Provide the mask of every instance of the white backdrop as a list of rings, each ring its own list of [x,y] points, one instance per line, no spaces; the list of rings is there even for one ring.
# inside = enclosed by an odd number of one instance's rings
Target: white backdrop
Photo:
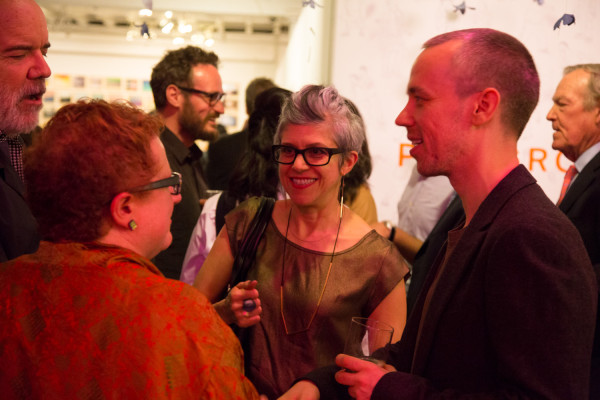
[[[540,101],[519,143],[519,157],[522,164],[529,168],[549,197],[555,202],[558,195],[568,160],[562,156],[557,166],[557,152],[551,149],[552,129],[545,117],[552,103],[551,98],[565,66],[580,63],[600,62],[600,0],[547,0],[540,6],[536,0],[466,0],[467,9],[464,15],[453,10],[463,0],[338,0],[335,5],[332,49],[333,53],[331,80],[343,95],[355,101],[365,119],[375,169],[369,182],[378,207],[379,219],[397,220],[396,205],[408,180],[414,160],[407,158],[401,160],[400,147],[408,144],[405,129],[394,125],[394,120],[407,101],[405,91],[412,64],[424,41],[442,32],[475,27],[487,27],[504,31],[516,37],[526,45],[534,57],[541,79]],[[575,14],[576,23],[553,31],[553,25],[564,13]],[[408,146],[403,153],[408,156]]]

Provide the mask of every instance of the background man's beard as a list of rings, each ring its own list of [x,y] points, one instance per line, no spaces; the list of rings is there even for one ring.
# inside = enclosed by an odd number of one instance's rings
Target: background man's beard
[[[190,107],[185,105],[182,113],[179,118],[179,124],[182,132],[185,132],[192,140],[203,140],[212,141],[217,138],[218,132],[216,129],[213,131],[205,131],[206,121],[201,119],[195,111]]]

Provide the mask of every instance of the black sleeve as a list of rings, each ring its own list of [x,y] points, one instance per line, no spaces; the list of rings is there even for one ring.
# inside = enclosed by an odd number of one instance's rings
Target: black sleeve
[[[334,376],[335,374],[340,368],[334,365],[322,367],[312,371],[309,373],[293,382],[292,386],[296,383],[303,380],[307,380],[313,383],[318,387],[320,394],[320,399],[344,400],[352,400],[347,391],[347,387],[336,382]]]

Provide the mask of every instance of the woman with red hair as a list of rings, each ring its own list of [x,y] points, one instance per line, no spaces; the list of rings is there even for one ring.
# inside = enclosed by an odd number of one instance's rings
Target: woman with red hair
[[[181,176],[171,171],[159,136],[160,122],[129,105],[92,100],[64,106],[50,121],[26,157],[25,173],[28,184],[28,199],[43,238],[38,251],[3,264],[0,268],[0,358],[6,367],[0,375],[0,392],[9,398],[80,398],[259,398],[252,384],[244,377],[241,347],[233,333],[221,320],[205,297],[189,285],[165,278],[149,260],[171,244],[170,222],[174,204],[180,201]]]

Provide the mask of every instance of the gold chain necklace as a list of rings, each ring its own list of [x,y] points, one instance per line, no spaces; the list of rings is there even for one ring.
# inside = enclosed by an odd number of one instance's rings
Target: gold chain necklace
[[[290,333],[288,330],[284,312],[284,295],[283,291],[285,271],[285,258],[287,239],[291,217],[292,208],[291,205],[287,223],[282,260],[282,271],[280,289],[280,309],[285,331],[287,335],[300,333],[308,331],[317,313],[321,303],[328,281],[331,272],[335,250],[340,230],[343,214],[342,207],[340,210],[340,218],[339,222],[329,265],[325,281],[323,286],[315,309],[311,316],[308,326],[306,328]]]

